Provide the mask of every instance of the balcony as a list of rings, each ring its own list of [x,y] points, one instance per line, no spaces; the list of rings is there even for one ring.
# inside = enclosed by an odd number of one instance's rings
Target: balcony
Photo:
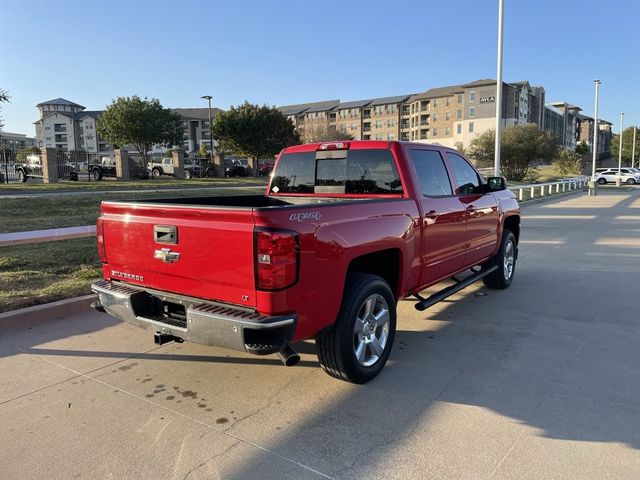
[[[54,127],[54,132],[59,133],[66,133],[67,131],[66,124],[55,124]]]
[[[429,125],[429,121],[427,120],[421,120],[420,123],[421,126],[427,126]]]
[[[371,124],[369,123],[363,125],[363,132],[371,132]]]

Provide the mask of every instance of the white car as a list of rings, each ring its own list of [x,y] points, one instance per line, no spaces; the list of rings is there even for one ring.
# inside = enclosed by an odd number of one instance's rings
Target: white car
[[[621,182],[630,185],[640,184],[640,173],[636,172],[629,168],[610,168],[608,169],[597,173],[595,179],[599,185],[604,185],[610,182],[615,183],[619,175],[621,178]]]

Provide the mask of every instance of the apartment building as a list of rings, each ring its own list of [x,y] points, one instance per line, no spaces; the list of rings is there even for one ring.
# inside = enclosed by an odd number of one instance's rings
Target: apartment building
[[[97,133],[97,123],[103,111],[87,111],[84,106],[62,98],[58,98],[36,105],[40,113],[40,119],[35,122],[37,146],[54,148],[67,152],[82,150],[91,153],[113,154],[113,146]],[[185,130],[185,135],[182,147],[188,152],[196,152],[203,142],[210,150],[211,142],[208,108],[179,108],[173,110],[181,116]],[[161,152],[165,150],[162,146],[154,144],[152,152]],[[212,118],[221,110],[212,107]],[[214,138],[213,147],[217,145]]]
[[[467,148],[475,137],[495,127],[496,80],[486,79],[465,84],[434,88],[418,94],[345,102],[336,100],[279,107],[280,111],[288,116],[302,135],[311,121],[315,125],[325,124],[327,128],[335,126],[337,130],[351,135],[356,139],[398,140],[437,143],[454,148]],[[502,121],[504,126],[527,123],[542,125],[544,110],[544,88],[531,86],[528,81],[503,84],[503,96]]]
[[[578,144],[585,142],[592,152],[593,148],[594,118],[579,113],[576,117],[577,117],[578,124],[576,142]],[[598,126],[597,153],[609,152],[613,134],[612,131],[612,123],[606,120],[598,119]]]
[[[579,137],[579,112],[583,109],[565,102],[553,102],[545,105],[543,129],[551,132],[556,138],[561,146],[568,149],[574,150],[577,144],[577,140]]]
[[[0,131],[0,150],[4,150],[19,151],[28,148],[36,146],[36,139],[33,137],[29,137],[25,134],[12,133],[3,131]]]

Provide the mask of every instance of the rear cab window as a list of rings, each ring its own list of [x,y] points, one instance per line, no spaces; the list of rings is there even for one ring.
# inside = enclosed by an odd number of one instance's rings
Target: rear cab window
[[[271,183],[270,194],[314,194],[337,195],[391,195],[400,196],[405,192],[391,151],[384,149],[350,149],[287,153],[282,155],[276,166]]]

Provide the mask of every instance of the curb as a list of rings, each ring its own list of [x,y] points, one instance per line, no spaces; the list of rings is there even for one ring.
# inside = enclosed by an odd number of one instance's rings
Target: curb
[[[0,313],[0,326],[4,327],[10,325],[16,321],[19,326],[24,326],[24,322],[36,320],[47,321],[51,320],[51,317],[79,313],[90,309],[89,305],[95,298],[95,294],[91,294],[82,296],[24,308],[16,310]]]
[[[96,225],[89,225],[87,226],[67,227],[42,230],[15,232],[0,234],[0,247],[25,244],[30,244],[47,242],[51,241],[64,240],[96,236]]]

